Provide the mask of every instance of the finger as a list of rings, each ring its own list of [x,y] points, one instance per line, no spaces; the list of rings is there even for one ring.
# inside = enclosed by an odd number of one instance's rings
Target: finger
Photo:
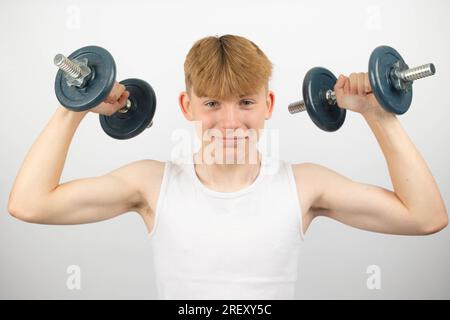
[[[336,96],[337,103],[340,107],[343,103],[343,99],[344,99],[346,85],[348,81],[347,77],[343,76],[345,75],[340,75],[334,87],[334,89]]]
[[[118,101],[122,94],[125,90],[125,86],[124,85],[117,82],[114,85],[112,90],[106,100],[106,102],[113,104]]]
[[[128,91],[125,91],[118,100],[113,104],[113,108],[115,112],[116,111],[126,106],[126,103],[129,96],[130,95]]]
[[[336,96],[337,100],[338,99],[344,94],[344,86],[346,81],[346,77],[342,75],[341,74],[335,84],[333,89],[334,89]]]
[[[368,73],[365,73],[364,80],[365,93],[371,93],[372,91],[368,75]]]
[[[349,78],[346,78],[344,86],[344,92],[345,94],[349,94],[350,92],[350,82]]]
[[[124,107],[125,106],[129,96],[130,96],[130,95],[129,91],[124,91],[124,92],[121,96],[118,101],[118,105],[121,107]]]
[[[364,78],[364,73],[358,73],[357,80],[358,78],[358,95],[365,95]]]
[[[118,83],[116,82],[110,92],[105,100],[105,102],[112,104],[116,102],[119,96],[117,96],[117,87]]]
[[[349,79],[350,77],[350,93],[354,95],[358,93],[358,85],[357,74],[355,73],[351,73]]]
[[[345,83],[345,78],[346,80],[345,76],[341,75],[339,75],[339,77],[336,83],[335,82],[334,90],[335,92],[341,90],[343,90]]]
[[[115,101],[114,102],[118,101],[126,89],[124,85],[122,84],[117,83],[117,84],[114,89],[114,97]]]

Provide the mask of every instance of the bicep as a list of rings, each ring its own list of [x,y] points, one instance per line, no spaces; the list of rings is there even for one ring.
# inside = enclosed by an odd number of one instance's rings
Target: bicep
[[[313,164],[311,169],[315,174],[318,193],[314,205],[314,209],[317,215],[327,216],[350,226],[365,230],[383,233],[408,235],[415,234],[422,234],[418,224],[408,210],[394,192],[382,187],[363,183],[356,182],[334,171],[322,166]]]
[[[96,222],[112,218],[135,209],[145,200],[137,182],[139,179],[140,171],[138,165],[138,161],[110,172],[102,176],[89,178],[78,179],[61,184],[47,196],[43,203],[40,213],[37,217],[38,223],[51,224],[79,224]]]

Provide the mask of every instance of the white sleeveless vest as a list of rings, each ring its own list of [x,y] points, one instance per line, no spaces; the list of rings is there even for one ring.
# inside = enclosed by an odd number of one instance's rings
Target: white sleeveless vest
[[[298,259],[303,240],[301,211],[291,164],[262,154],[260,173],[251,185],[236,192],[217,192],[206,187],[199,179],[195,171],[192,158],[188,161],[166,162],[155,214],[155,225],[149,236],[153,249],[158,298],[163,299],[293,299],[298,272]]]

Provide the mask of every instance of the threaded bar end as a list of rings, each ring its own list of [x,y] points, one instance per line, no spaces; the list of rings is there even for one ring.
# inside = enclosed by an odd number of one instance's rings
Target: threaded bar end
[[[61,54],[57,54],[54,58],[54,63],[55,65],[69,76],[73,78],[77,78],[81,76],[82,72],[80,66],[63,55]]]
[[[427,64],[405,70],[399,72],[399,78],[405,81],[412,81],[420,79],[434,75],[436,71],[435,67],[432,63],[428,63],[430,64]]]
[[[293,114],[305,111],[306,109],[306,107],[304,101],[301,100],[290,104],[289,103],[288,109],[291,114]]]

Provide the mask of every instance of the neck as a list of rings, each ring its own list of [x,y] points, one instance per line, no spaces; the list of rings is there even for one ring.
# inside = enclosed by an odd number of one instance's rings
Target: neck
[[[194,165],[195,171],[200,181],[207,187],[219,192],[233,192],[238,191],[252,184],[258,176],[260,172],[262,156],[260,152],[257,152],[256,159],[249,161],[248,157],[245,157],[245,162],[237,164],[235,160],[231,165],[225,162],[223,164],[219,163],[209,163],[205,161],[202,161],[202,148],[201,150],[194,155]]]

